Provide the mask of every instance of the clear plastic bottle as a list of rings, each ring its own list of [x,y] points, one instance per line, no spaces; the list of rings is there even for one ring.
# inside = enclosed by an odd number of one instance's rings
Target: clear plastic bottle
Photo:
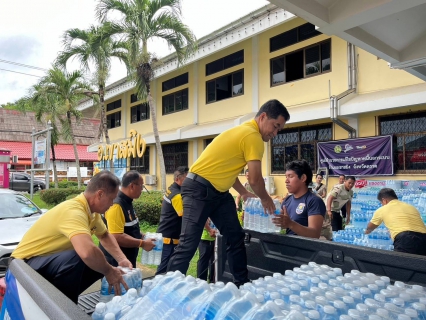
[[[244,217],[243,224],[244,228],[248,230],[252,228],[251,226],[252,220],[251,218],[250,220],[251,210],[251,205],[253,201],[253,197],[252,199],[251,197],[247,199],[244,204]]]
[[[224,308],[220,309],[215,318],[215,320],[232,319],[242,319],[248,311],[249,312],[255,305],[256,307],[257,301],[256,297],[253,293],[249,292],[238,299],[231,302]]]
[[[255,306],[248,312],[246,314],[242,319],[243,320],[255,320],[272,319],[278,317],[282,315],[282,313],[279,307],[272,301],[268,301],[263,305]]]
[[[325,305],[323,309],[324,315],[322,319],[325,320],[333,320],[337,318],[338,316],[336,311],[334,307],[329,305]]]
[[[115,296],[111,301],[107,303],[107,313],[111,313],[114,314],[117,319],[120,317],[120,314],[122,306],[122,297],[120,296]]]
[[[278,199],[274,199],[273,201],[275,206],[275,210],[274,214],[271,214],[270,217],[270,224],[271,228],[270,228],[269,232],[280,232],[281,228],[280,227],[275,225],[272,220],[274,216],[276,216],[280,214],[281,210],[281,204]]]
[[[92,315],[92,319],[95,320],[103,320],[106,314],[107,308],[105,303],[103,302],[101,302],[96,305],[95,310]]]
[[[104,318],[104,320],[115,320],[116,318],[115,314],[113,313],[107,313]]]
[[[161,261],[162,252],[163,248],[163,238],[161,233],[156,233],[155,236],[156,241],[155,242],[155,246],[152,251],[153,251],[154,260],[153,263],[155,265],[160,265]]]
[[[101,302],[107,303],[108,302],[112,299],[114,295],[114,291],[112,287],[110,290],[109,286],[108,281],[107,283],[106,277],[103,277],[101,281],[100,299],[98,300]]]

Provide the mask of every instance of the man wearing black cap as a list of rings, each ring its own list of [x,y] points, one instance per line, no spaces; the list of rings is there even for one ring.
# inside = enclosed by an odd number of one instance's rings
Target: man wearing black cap
[[[158,266],[156,274],[166,273],[169,260],[175,248],[179,242],[179,237],[181,229],[183,210],[183,204],[181,194],[181,186],[189,170],[189,167],[179,166],[174,173],[174,183],[170,185],[166,193],[163,197],[160,221],[157,231],[158,233],[162,233],[164,243],[160,265]]]

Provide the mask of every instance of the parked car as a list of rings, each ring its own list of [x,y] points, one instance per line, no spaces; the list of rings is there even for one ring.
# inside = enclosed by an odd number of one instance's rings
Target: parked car
[[[42,214],[48,210],[46,209],[41,209],[35,205],[32,201],[20,193],[7,189],[0,189],[0,272],[0,277],[4,276],[6,269],[6,264],[8,259],[12,252],[17,246],[26,232]]]
[[[31,175],[23,172],[13,172],[9,174],[9,189],[16,191],[21,191],[30,192],[31,190]],[[33,191],[35,192],[39,190],[42,190],[46,188],[46,184],[45,180],[38,178],[34,178],[33,181]]]

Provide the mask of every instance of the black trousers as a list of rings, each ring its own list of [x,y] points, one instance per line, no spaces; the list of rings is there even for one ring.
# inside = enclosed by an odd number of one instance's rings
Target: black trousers
[[[195,181],[187,177],[182,184],[181,191],[184,211],[180,236],[179,243],[170,259],[168,267],[168,271],[173,271],[178,270],[185,274],[189,266],[189,263],[197,249],[205,223],[209,216],[222,235],[226,236],[227,240],[227,251],[229,268],[234,278],[234,282],[239,285],[248,281],[247,258],[244,241],[244,233],[238,220],[234,199],[229,192],[219,192],[211,186],[207,186],[204,182]]]
[[[199,259],[197,263],[197,278],[208,281],[207,280],[208,277],[210,283],[214,283],[214,255],[215,241],[201,240],[198,246],[199,254]]]
[[[342,217],[345,218],[346,218],[346,203],[341,209]]]
[[[157,268],[156,275],[166,273],[168,264],[171,256],[172,255],[174,250],[177,245],[172,243],[170,244],[163,244],[163,248],[162,253],[160,265]]]
[[[395,237],[394,242],[394,251],[426,256],[426,234],[417,232],[405,231],[400,233]]]
[[[332,231],[344,230],[343,229],[343,220],[341,214],[340,216],[340,212],[336,212],[332,211],[332,222],[331,220]]]
[[[77,254],[74,250],[70,250],[51,255],[34,257],[26,260],[27,264],[30,266],[76,304],[78,303],[78,296],[95,282],[103,277],[103,275],[89,268]]]

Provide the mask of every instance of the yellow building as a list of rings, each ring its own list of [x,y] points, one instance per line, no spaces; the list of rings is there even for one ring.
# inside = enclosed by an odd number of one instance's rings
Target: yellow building
[[[392,179],[426,180],[426,84],[418,78],[404,71],[390,69],[387,62],[334,36],[328,36],[315,30],[315,26],[273,5],[268,5],[200,39],[198,52],[182,67],[177,69],[176,56],[172,54],[162,59],[164,64],[155,71],[152,89],[167,172],[167,186],[171,183],[173,170],[180,165],[191,165],[214,137],[223,131],[253,118],[261,105],[269,99],[278,99],[288,108],[291,118],[282,132],[265,146],[263,162],[263,175],[273,177],[277,195],[286,194],[284,179],[285,163],[302,157],[308,161],[315,173],[317,169],[317,142],[389,134],[395,135],[395,175]],[[124,79],[107,87],[106,99],[109,134],[113,143],[129,138],[129,130],[134,129],[145,139],[148,147],[143,158],[133,158],[123,165],[147,175],[159,176],[159,168],[148,105],[137,100],[132,83]],[[80,110],[91,110],[92,102],[88,101],[80,105]],[[424,152],[415,162],[411,161],[414,152]],[[98,152],[98,143],[89,147],[89,151]],[[160,184],[158,180],[151,188],[159,188]],[[328,184],[333,185],[337,178],[331,178]]]

